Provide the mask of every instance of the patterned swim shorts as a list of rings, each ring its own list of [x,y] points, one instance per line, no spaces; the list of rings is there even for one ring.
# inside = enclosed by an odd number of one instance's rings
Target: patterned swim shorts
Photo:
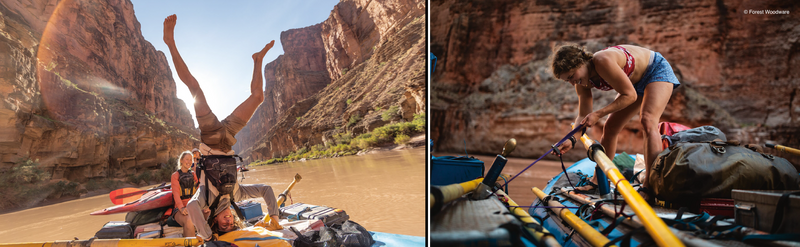
[[[660,53],[651,51],[651,58],[648,66],[646,71],[640,80],[634,86],[638,96],[643,96],[646,86],[652,82],[661,81],[673,83],[673,89],[677,88],[680,84],[671,67],[667,60],[663,57]]]

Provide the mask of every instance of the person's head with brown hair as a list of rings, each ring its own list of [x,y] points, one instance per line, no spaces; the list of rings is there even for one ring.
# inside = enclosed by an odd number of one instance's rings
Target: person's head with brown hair
[[[574,85],[579,84],[586,86],[589,86],[588,81],[589,72],[587,67],[594,55],[592,52],[587,51],[585,47],[574,44],[567,44],[558,47],[551,58],[551,70],[556,78],[569,82]]]
[[[214,233],[216,233],[220,235],[246,227],[244,223],[237,215],[230,206],[230,203],[223,203],[227,200],[221,200],[219,205],[214,215],[214,219],[210,227]]]

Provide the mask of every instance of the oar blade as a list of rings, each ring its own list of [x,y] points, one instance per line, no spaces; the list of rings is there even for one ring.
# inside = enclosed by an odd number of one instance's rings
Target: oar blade
[[[113,204],[118,205],[128,203],[136,200],[142,196],[135,196],[137,195],[141,195],[147,192],[136,188],[124,188],[115,190],[108,194]]]
[[[143,192],[136,195],[125,197],[121,198],[120,201],[121,199],[120,206],[121,204],[125,204],[141,199],[142,195],[146,193],[147,192]]]

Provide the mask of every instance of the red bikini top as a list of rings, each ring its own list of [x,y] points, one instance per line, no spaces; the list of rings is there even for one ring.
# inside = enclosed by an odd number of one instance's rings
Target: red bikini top
[[[602,50],[614,47],[623,51],[626,57],[626,63],[622,70],[628,75],[629,79],[634,70],[635,66],[635,60],[633,56],[624,47],[618,46],[611,46],[613,47],[608,47]],[[589,81],[594,87],[603,91],[608,91],[613,89],[601,76],[600,80],[596,81],[589,79]]]

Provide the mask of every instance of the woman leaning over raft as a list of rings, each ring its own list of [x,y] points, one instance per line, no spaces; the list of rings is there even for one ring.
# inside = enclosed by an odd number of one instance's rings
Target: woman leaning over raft
[[[590,128],[602,118],[608,115],[602,131],[601,143],[610,159],[614,159],[618,135],[627,122],[638,113],[644,131],[645,147],[646,175],[655,159],[661,151],[661,140],[657,129],[657,125],[674,89],[680,85],[669,63],[661,54],[642,47],[631,45],[621,45],[608,47],[594,54],[577,45],[572,44],[559,47],[553,57],[551,66],[555,77],[568,82],[574,86],[579,99],[579,113],[575,122]],[[592,87],[605,91],[614,90],[618,93],[614,101],[596,111],[592,111]],[[571,149],[572,145],[563,145],[558,149],[562,154]],[[643,197],[647,200],[651,199],[647,189],[643,189]],[[643,181],[643,187],[647,188],[647,181]]]
[[[184,237],[195,237],[195,228],[189,216],[186,207],[187,204],[197,190],[198,184],[198,180],[191,168],[193,163],[193,154],[189,151],[183,151],[178,158],[178,170],[171,175],[171,185],[173,193],[172,193],[175,203],[172,215],[175,221],[183,227]]]

